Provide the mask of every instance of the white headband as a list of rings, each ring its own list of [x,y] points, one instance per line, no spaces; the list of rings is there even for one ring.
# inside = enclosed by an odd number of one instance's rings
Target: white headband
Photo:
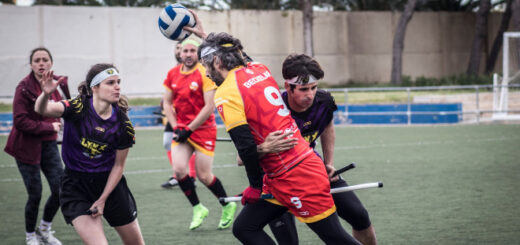
[[[99,73],[93,78],[91,82],[90,87],[93,87],[101,83],[101,82],[109,77],[119,75],[119,74],[115,68],[109,68],[105,70],[104,70]]]
[[[287,80],[286,81],[288,84],[297,85],[311,84],[316,82],[319,80],[314,77],[315,76],[310,75],[307,77],[303,77],[297,76]]]
[[[200,57],[201,59],[208,55],[213,53],[217,51],[217,49],[209,46],[205,47],[201,50],[201,57]]]

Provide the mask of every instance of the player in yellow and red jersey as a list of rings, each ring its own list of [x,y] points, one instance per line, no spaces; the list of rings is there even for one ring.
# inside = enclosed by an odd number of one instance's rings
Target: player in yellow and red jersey
[[[163,104],[166,116],[173,129],[174,133],[171,149],[173,168],[181,189],[193,207],[193,217],[189,228],[193,230],[199,227],[210,212],[199,201],[193,181],[189,177],[187,172],[188,162],[193,153],[195,153],[195,164],[198,179],[218,198],[227,196],[221,181],[212,173],[212,167],[216,137],[216,125],[213,113],[214,109],[213,98],[216,87],[214,83],[206,77],[204,67],[198,63],[197,49],[199,45],[198,41],[187,39],[181,45],[181,55],[182,65],[174,67],[169,71],[164,83],[166,90],[163,99]],[[232,223],[237,204],[221,202],[222,208],[222,214],[218,228],[223,229],[230,227]]]
[[[302,137],[282,98],[276,82],[267,67],[258,63],[247,64],[241,51],[242,46],[239,40],[226,33],[211,33],[199,48],[199,55],[209,77],[219,86],[215,94],[215,105],[244,163],[250,186],[243,191],[242,203],[247,205],[242,209],[233,226],[233,233],[243,244],[276,244],[263,230],[266,224],[289,210],[301,221],[305,223],[327,244],[360,244],[341,227],[330,191],[328,176],[322,161],[313,151]],[[260,156],[256,146],[261,144],[269,133],[279,130],[291,133],[299,141],[295,147],[285,151]],[[206,37],[198,20],[199,31],[191,29],[197,36]],[[274,199],[264,200],[260,198],[262,192],[274,195]]]

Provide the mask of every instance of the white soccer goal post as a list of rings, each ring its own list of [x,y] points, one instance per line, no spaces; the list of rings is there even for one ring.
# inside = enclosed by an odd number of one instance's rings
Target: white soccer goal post
[[[514,115],[510,113],[509,106],[509,87],[512,82],[516,82],[520,76],[520,32],[505,32],[503,35],[502,77],[494,73],[493,80],[493,118],[498,119],[520,119],[520,115]],[[511,41],[517,42],[511,45]]]

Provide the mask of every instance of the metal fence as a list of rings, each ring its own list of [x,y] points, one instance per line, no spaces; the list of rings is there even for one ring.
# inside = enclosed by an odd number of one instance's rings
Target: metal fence
[[[335,114],[335,124],[403,124],[407,125],[416,124],[451,123],[480,123],[484,121],[515,119],[520,121],[520,84],[508,84],[508,107],[504,110],[499,110],[497,106],[501,90],[504,86],[482,85],[450,86],[406,87],[343,88],[325,89],[333,94],[340,109]],[[0,133],[9,132],[12,125],[12,113],[0,113]],[[160,116],[149,113],[131,115],[131,119],[138,119],[155,123]],[[153,97],[158,98],[163,95],[159,93],[133,93],[127,94],[129,98],[144,97]],[[388,93],[405,93],[399,95],[397,99],[389,99]],[[1,96],[2,102],[13,101],[11,96]],[[136,107],[136,113],[140,108]],[[220,122],[219,117],[216,122]]]
[[[412,117],[415,115],[460,115],[462,118],[461,122],[472,123],[480,123],[482,119],[488,119],[492,120],[494,115],[500,114],[513,115],[520,113],[520,84],[509,84],[508,86],[478,85],[448,86],[407,87],[385,87],[363,88],[348,88],[326,89],[326,90],[335,94],[337,99],[337,93],[343,93],[343,104],[346,109],[343,113],[344,118],[355,115],[403,115],[407,117],[407,124],[412,124]],[[352,112],[348,110],[351,105],[359,102],[350,102],[349,98],[354,96],[357,93],[388,93],[391,92],[406,92],[405,101],[399,102],[406,105],[406,110],[402,111],[392,111],[388,112],[384,111],[374,112],[369,111],[363,112]],[[462,103],[462,111],[445,111],[441,110],[429,111],[413,111],[412,109],[414,104],[428,104],[431,103]],[[509,107],[504,110],[499,110],[497,104],[499,100],[500,90],[504,87],[509,88]],[[368,98],[368,104],[382,104],[393,103],[388,101],[379,101],[371,102]]]

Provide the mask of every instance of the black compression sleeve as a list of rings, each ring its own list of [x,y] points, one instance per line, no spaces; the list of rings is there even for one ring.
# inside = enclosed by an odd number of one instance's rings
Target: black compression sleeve
[[[260,188],[261,190],[262,184],[262,179],[263,175],[261,170],[259,156],[257,150],[257,146],[251,133],[248,125],[246,124],[234,128],[229,131],[230,136],[234,143],[239,155],[242,160],[244,164],[249,181],[251,187]]]

